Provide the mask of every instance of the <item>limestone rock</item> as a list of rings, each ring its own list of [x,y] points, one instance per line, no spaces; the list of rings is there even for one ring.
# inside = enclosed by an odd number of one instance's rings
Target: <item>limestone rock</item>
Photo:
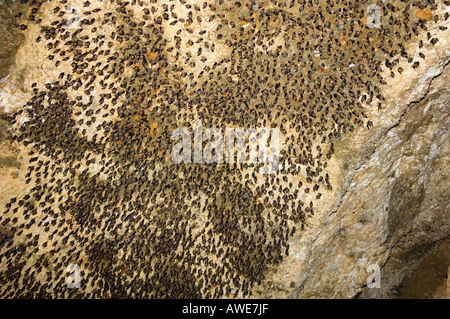
[[[397,124],[392,127],[378,140],[374,149],[355,171],[350,183],[333,212],[329,214],[317,238],[313,241],[304,280],[297,294],[302,298],[321,298],[380,297],[384,298],[396,296],[402,283],[412,274],[423,256],[442,241],[447,240],[450,233],[450,220],[448,202],[449,190],[448,186],[449,150],[449,131],[448,104],[450,71],[447,66],[444,72],[433,80],[428,91],[419,101],[410,103]],[[367,289],[368,267],[371,263],[381,268],[381,289]]]
[[[309,191],[293,196],[299,181],[307,184],[306,163],[298,172],[275,176],[280,182],[270,195],[257,195],[256,189],[274,177],[258,176],[252,186],[246,186],[254,172],[220,167],[180,170],[163,156],[169,143],[161,138],[180,119],[192,119],[186,106],[206,104],[204,117],[221,124],[221,115],[227,115],[233,123],[248,118],[265,123],[256,116],[259,106],[254,96],[248,97],[248,112],[239,110],[241,89],[247,79],[241,71],[259,69],[257,75],[267,76],[268,69],[274,74],[284,67],[280,82],[288,83],[297,76],[304,78],[292,87],[299,92],[291,102],[305,105],[321,94],[307,78],[312,73],[291,65],[290,50],[310,48],[308,40],[321,42],[310,29],[289,36],[286,21],[297,27],[314,15],[314,8],[292,7],[273,1],[242,7],[204,2],[201,7],[177,6],[173,13],[193,19],[172,21],[162,6],[144,10],[139,3],[126,11],[116,3],[96,3],[100,12],[112,16],[105,26],[100,19],[82,17],[87,30],[100,29],[114,40],[95,40],[105,46],[96,57],[103,70],[96,69],[94,58],[83,63],[92,42],[88,35],[78,36],[67,21],[57,21],[75,41],[67,41],[62,52],[54,42],[45,44],[37,40],[42,31],[38,24],[30,24],[19,50],[13,44],[0,71],[9,72],[9,77],[0,83],[0,111],[11,115],[32,100],[35,108],[28,108],[30,116],[43,136],[33,136],[33,145],[9,142],[9,133],[19,127],[23,118],[18,117],[11,126],[0,119],[0,205],[9,215],[0,227],[0,250],[15,257],[14,263],[0,262],[0,278],[8,281],[0,290],[3,295],[15,295],[9,288],[19,285],[8,277],[13,272],[17,281],[35,280],[36,289],[49,295],[78,296],[55,283],[48,289],[45,277],[50,273],[62,283],[66,264],[77,259],[87,275],[93,278],[83,296],[132,296],[136,288],[145,298],[153,288],[146,280],[151,277],[156,296],[164,295],[170,286],[172,296],[211,296],[213,289],[220,296],[246,297],[242,290],[257,298],[393,298],[402,296],[402,289],[415,281],[430,253],[443,251],[448,246],[450,231],[449,196],[449,162],[450,30],[445,19],[417,33],[417,38],[405,48],[414,63],[399,62],[395,76],[387,66],[377,75],[385,79],[386,85],[372,89],[385,98],[381,106],[376,99],[352,119],[351,134],[335,134],[333,157],[329,157],[321,173],[329,177],[330,187],[319,196]],[[292,210],[278,218],[276,197],[285,199],[281,185],[295,185],[286,191],[294,204],[299,198],[310,205],[303,231],[287,232],[294,222],[286,217]],[[314,64],[314,71],[334,83],[328,72],[351,72],[356,65],[351,61],[320,61],[321,51],[306,52],[299,60],[305,68]],[[35,208],[32,223],[11,202],[11,198],[42,198],[49,188],[58,190],[54,208],[46,202],[24,201],[20,209]],[[449,14],[442,0],[432,7],[418,10],[414,15],[426,23]],[[353,57],[350,38],[334,38],[345,26],[330,24],[329,41],[337,43],[342,56]],[[253,213],[268,202],[273,210],[257,217],[271,227],[272,241],[259,223],[252,224]],[[312,140],[322,138],[327,148],[340,112],[335,112],[331,127],[315,132]],[[54,19],[61,11],[50,2],[44,2],[38,17]],[[301,118],[304,124],[316,109],[299,112],[286,108],[289,120]],[[428,296],[449,298],[448,282],[442,282]],[[286,118],[266,114],[269,125],[286,120],[286,137],[294,130]],[[27,166],[32,153],[44,159],[38,168]],[[266,91],[280,92],[281,84],[270,78]],[[129,25],[137,25],[149,19],[150,27],[135,32]],[[367,18],[357,18],[351,23],[364,29]],[[320,145],[307,145],[303,161]],[[47,25],[44,38],[56,36],[55,29]],[[379,288],[372,288],[372,279],[379,269]],[[106,111],[113,101],[121,115]],[[43,105],[51,106],[58,117],[45,113]],[[283,42],[295,44],[278,55]],[[224,262],[228,268],[224,275],[215,276],[214,269],[224,270]],[[77,5],[63,10],[83,11],[80,0]],[[297,143],[307,132],[301,128],[296,133]],[[219,81],[206,86],[208,73]],[[229,176],[242,178],[230,188]],[[143,49],[143,37],[155,47]],[[211,109],[209,103],[220,100],[224,103]],[[75,113],[69,106],[70,102],[83,110]],[[421,40],[427,43],[419,53],[416,48]],[[215,15],[217,9],[225,22],[221,25]],[[160,15],[157,27],[149,17]],[[107,130],[96,123],[109,120]],[[252,35],[267,35],[266,43]],[[35,297],[35,290],[18,293]],[[117,102],[117,91],[127,97]],[[148,207],[135,198],[142,195]],[[439,40],[428,43],[439,31]],[[232,106],[233,114],[222,114],[226,110]],[[327,158],[322,148],[318,159]],[[441,258],[442,270],[449,259]],[[87,88],[80,85],[90,77]],[[51,168],[57,162],[67,166]],[[177,247],[181,241],[190,248]],[[213,244],[205,245],[205,235]],[[95,18],[96,12],[83,12]],[[133,285],[116,284],[122,280]],[[37,144],[38,152],[29,152]],[[372,44],[377,37],[367,37]],[[165,52],[167,42],[173,47]],[[120,59],[127,62],[113,66]],[[250,89],[260,84],[252,81]],[[328,13],[333,22],[335,12]],[[101,153],[108,147],[111,154]],[[269,59],[262,64],[260,57]]]

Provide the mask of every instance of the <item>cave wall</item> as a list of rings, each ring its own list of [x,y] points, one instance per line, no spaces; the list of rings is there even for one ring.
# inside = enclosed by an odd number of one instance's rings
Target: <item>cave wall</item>
[[[328,217],[327,221],[312,245],[308,266],[307,275],[298,292],[298,296],[303,298],[322,297],[393,298],[400,293],[402,285],[415,271],[420,261],[426,254],[439,246],[441,242],[447,241],[450,233],[450,225],[448,201],[449,193],[448,185],[449,123],[448,113],[449,79],[450,73],[447,66],[444,71],[430,82],[429,88],[422,98],[409,104],[398,123],[391,127],[377,143],[373,151],[355,171],[350,183],[335,210]],[[371,273],[367,268],[371,263],[380,266],[381,288],[367,288],[367,279]],[[314,272],[321,276],[313,276]]]
[[[367,107],[367,114],[373,123],[373,128],[360,127],[354,134],[341,136],[335,142],[335,155],[328,163],[331,184],[336,186],[315,202],[314,216],[308,216],[306,230],[294,234],[289,240],[290,252],[280,265],[271,268],[260,286],[256,287],[252,296],[262,298],[392,298],[399,296],[426,256],[449,242],[450,222],[448,202],[449,195],[449,86],[450,34],[449,30],[440,32],[439,42],[422,50],[428,56],[424,62],[418,58],[417,43],[409,43],[408,52],[422,62],[417,69],[403,62],[404,73],[389,78],[390,70],[385,69],[386,85],[381,93],[386,98],[380,111],[375,103]],[[34,48],[37,28],[27,32],[28,40],[16,55],[14,68],[10,69],[11,61],[6,65],[12,77],[2,87],[0,106],[7,113],[19,108],[32,96],[31,83],[37,78],[44,83],[59,76],[56,69],[43,62],[48,52],[41,47]],[[0,123],[1,167],[0,203],[4,206],[12,197],[22,197],[30,190],[25,186],[23,177],[27,172],[27,149],[18,149],[7,143],[8,130],[3,119]],[[370,264],[380,267],[380,288],[367,288],[367,280],[371,274]],[[431,36],[436,35],[439,27],[449,23],[443,22],[428,30]],[[4,228],[0,228],[2,241],[11,237]],[[443,4],[434,14],[444,16]],[[428,33],[422,32],[419,38],[426,39]],[[7,56],[13,56],[16,51],[10,51]]]

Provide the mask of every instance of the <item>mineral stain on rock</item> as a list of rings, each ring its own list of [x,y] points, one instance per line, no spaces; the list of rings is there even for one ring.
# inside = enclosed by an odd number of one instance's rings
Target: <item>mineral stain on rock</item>
[[[406,177],[398,176],[392,189],[391,198],[389,205],[390,209],[388,213],[388,220],[387,222],[389,230],[389,237],[392,236],[395,230],[405,230],[404,226],[408,224],[410,220],[414,218],[423,202],[425,192],[423,184],[421,184],[411,176]]]
[[[20,168],[21,163],[15,158],[13,157],[3,157],[5,158],[0,158],[0,167],[11,167]]]
[[[18,0],[0,0],[0,31],[1,35],[0,40],[0,80],[8,74],[9,67],[13,64],[15,55],[23,39],[20,28],[17,28],[18,20],[22,16],[23,7]]]

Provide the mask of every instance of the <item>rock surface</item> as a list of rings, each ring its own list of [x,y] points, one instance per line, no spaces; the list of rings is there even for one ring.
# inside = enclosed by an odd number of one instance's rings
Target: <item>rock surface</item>
[[[427,53],[433,57],[420,67],[419,74],[413,73],[411,68],[401,76],[389,80],[382,94],[388,97],[384,114],[374,118],[374,128],[368,132],[360,132],[337,143],[337,160],[333,172],[340,186],[335,194],[329,198],[330,207],[321,207],[311,222],[312,227],[302,238],[293,238],[289,245],[300,252],[301,257],[294,261],[290,258],[277,270],[261,296],[265,297],[294,298],[395,298],[401,293],[401,289],[417,269],[423,257],[448,242],[450,233],[449,184],[449,120],[450,72],[448,64],[450,59],[450,39],[448,31],[442,42]],[[367,284],[376,268],[380,271],[380,288],[368,288]],[[450,298],[444,277],[434,297]],[[450,264],[449,258],[443,258],[441,266],[446,269]]]
[[[418,276],[430,253],[442,252],[449,245],[450,225],[449,149],[450,45],[450,30],[440,32],[438,44],[423,49],[427,57],[416,70],[406,63],[400,64],[404,69],[403,74],[390,78],[388,69],[383,70],[387,85],[382,88],[381,94],[386,97],[381,112],[375,102],[366,109],[373,128],[359,127],[353,134],[340,137],[335,143],[335,154],[327,165],[334,191],[326,192],[315,204],[314,216],[309,216],[306,230],[289,238],[290,253],[279,265],[272,267],[262,284],[254,289],[252,297],[261,298],[385,298],[406,297],[401,293],[404,286],[408,291],[408,280],[419,282]],[[37,78],[51,82],[60,72],[45,60],[47,51],[40,46],[31,58],[29,52],[33,50],[37,27],[26,34],[28,40],[17,53],[15,64],[10,71],[11,78],[3,84],[0,94],[0,105],[6,113],[11,113],[32,97],[30,85]],[[8,143],[9,129],[5,121],[0,120],[0,204],[2,209],[12,197],[22,198],[30,191],[31,186],[24,183],[27,172],[28,151],[22,144]],[[450,298],[448,282],[441,281],[441,276],[434,287],[429,287],[430,293],[422,297]],[[368,279],[377,268],[380,272],[380,288],[371,288]],[[12,235],[7,228],[0,225],[0,243],[10,242]],[[228,53],[223,43],[212,58],[220,58]],[[448,257],[438,259],[440,269],[448,269]],[[426,31],[432,36],[436,34],[438,27],[449,23],[443,22]],[[427,9],[417,14],[424,19],[429,19],[431,12]],[[407,51],[414,55],[418,43],[410,43]],[[280,21],[271,18],[269,26],[275,28]],[[435,15],[449,12],[441,6]],[[0,265],[1,272],[9,267],[3,261]],[[152,60],[158,56],[151,51],[147,57]],[[427,38],[426,32],[421,32],[418,40]],[[106,258],[104,263],[110,266],[113,262]],[[269,1],[267,7],[271,11],[273,6]]]
[[[373,149],[354,172],[351,180],[334,211],[330,214],[310,248],[311,253],[308,262],[308,269],[298,292],[298,297],[343,298],[355,297],[366,298],[388,298],[397,296],[401,286],[412,274],[425,254],[438,247],[442,241],[448,241],[450,232],[449,204],[446,199],[450,195],[448,186],[449,176],[449,123],[448,110],[450,71],[447,66],[444,71],[432,80],[429,87],[421,98],[408,104],[398,122],[393,126],[374,144]],[[381,289],[370,289],[366,287],[369,273],[367,267],[372,264],[380,267]],[[344,155],[343,162],[348,159]]]

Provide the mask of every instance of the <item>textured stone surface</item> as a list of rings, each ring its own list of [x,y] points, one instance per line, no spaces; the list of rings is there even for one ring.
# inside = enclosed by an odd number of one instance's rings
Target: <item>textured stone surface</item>
[[[440,244],[423,258],[420,263],[417,270],[401,289],[401,294],[397,297],[403,299],[416,298],[425,298],[446,299],[450,298],[450,267],[448,266],[450,263],[450,245],[448,241]]]
[[[14,63],[14,57],[22,41],[22,37],[20,29],[16,29],[14,25],[16,21],[15,16],[21,12],[20,7],[18,4],[19,0],[0,0],[0,35],[1,33],[0,42],[0,80],[1,80],[8,75],[10,66]]]
[[[448,68],[432,81],[429,89],[421,99],[408,105],[398,122],[386,132],[384,136],[377,141],[373,150],[356,170],[336,209],[328,217],[311,247],[307,270],[298,296],[304,298],[317,297],[382,297],[394,297],[398,292],[402,282],[410,276],[423,256],[442,241],[447,240],[450,233],[450,223],[448,201],[449,192],[448,181],[449,130],[448,106],[450,73]],[[366,267],[372,263],[381,267],[381,289],[362,289],[366,285],[369,274]]]
[[[289,260],[281,267],[266,287],[265,297],[324,298],[393,298],[399,294],[403,285],[415,271],[422,257],[447,240],[450,234],[449,193],[449,95],[450,71],[448,65],[450,54],[449,33],[442,42],[427,53],[433,57],[421,66],[421,71],[418,75],[409,68],[402,76],[389,79],[383,93],[387,98],[386,108],[381,116],[373,118],[375,127],[368,132],[361,132],[336,143],[337,157],[333,172],[340,186],[335,194],[328,199],[331,207],[322,207],[315,215],[317,219],[311,222],[311,228],[300,238],[293,238],[289,245],[301,251],[301,257],[289,264]],[[378,265],[381,270],[381,289],[367,289],[367,280],[371,272],[369,265]],[[439,294],[445,297],[445,289]],[[293,274],[297,275],[297,279],[292,279]]]
[[[312,192],[308,194],[301,192],[293,201],[302,200],[307,205],[314,200],[314,214],[309,209],[304,231],[293,232],[289,239],[289,255],[280,259],[279,245],[267,253],[271,260],[264,263],[270,266],[261,284],[253,287],[253,297],[276,298],[391,298],[400,295],[402,287],[408,287],[408,279],[414,277],[423,257],[446,246],[450,232],[450,222],[448,202],[449,194],[449,95],[450,72],[448,64],[450,57],[450,30],[438,31],[439,26],[449,25],[441,19],[439,23],[433,24],[426,32],[422,30],[412,43],[406,41],[408,54],[421,64],[415,68],[403,60],[395,68],[402,67],[404,72],[391,78],[389,69],[384,67],[382,76],[388,84],[381,87],[381,95],[385,97],[382,109],[378,108],[377,100],[364,107],[366,125],[355,125],[353,134],[342,134],[334,140],[334,155],[327,162],[322,175],[329,174],[331,189],[323,192],[321,197]],[[69,209],[53,214],[55,224],[64,225],[66,233],[49,238],[49,231],[41,230],[48,222],[48,214],[39,210],[29,232],[32,236],[37,235],[35,250],[26,237],[28,230],[17,235],[10,229],[21,230],[27,223],[21,213],[14,227],[0,226],[0,243],[6,245],[14,243],[14,249],[3,250],[16,258],[15,263],[2,259],[0,270],[7,280],[9,272],[15,272],[21,288],[28,279],[22,272],[31,270],[39,288],[51,286],[45,293],[56,295],[75,296],[61,290],[64,280],[63,272],[68,262],[80,262],[83,269],[94,278],[84,295],[107,296],[120,292],[120,296],[131,296],[130,286],[115,284],[113,291],[107,286],[99,287],[108,280],[115,282],[123,278],[139,288],[144,288],[143,295],[148,292],[140,279],[151,276],[143,270],[152,261],[151,252],[166,249],[166,242],[177,245],[158,233],[158,237],[149,237],[148,230],[152,230],[162,211],[157,211],[158,205],[168,209],[175,195],[167,196],[161,191],[157,196],[156,205],[149,207],[158,214],[152,220],[148,219],[147,228],[131,223],[133,217],[119,215],[129,209],[129,200],[117,203],[115,214],[126,221],[117,223],[131,233],[118,237],[103,220],[102,209],[92,209],[88,200],[84,201],[85,195],[96,195],[98,203],[109,194],[113,201],[127,192],[128,182],[134,187],[139,183],[147,192],[154,184],[136,182],[137,176],[123,173],[120,185],[110,184],[115,172],[109,176],[95,175],[102,169],[102,165],[92,165],[89,169],[84,152],[79,152],[79,146],[74,146],[71,155],[80,157],[74,162],[72,158],[64,164],[74,166],[74,176],[84,174],[97,177],[76,184],[74,188],[82,194],[79,209],[67,198],[68,191],[60,189],[59,200],[67,200]],[[37,45],[35,39],[39,33],[38,25],[30,24],[24,43],[18,51],[8,79],[1,83],[0,110],[12,114],[33,97],[32,83],[39,79],[38,88],[45,92],[44,83],[57,81],[62,71],[66,72],[66,76],[72,72],[70,60],[56,68],[53,61],[48,60],[49,51],[44,44]],[[256,184],[248,187],[243,175],[235,175],[235,170],[227,173],[207,168],[200,174],[189,176],[187,171],[174,177],[170,175],[173,168],[162,170],[160,165],[151,162],[153,168],[150,176],[158,178],[167,190],[176,188],[170,183],[171,177],[188,188],[194,183],[184,177],[192,177],[194,182],[203,181],[212,186],[203,188],[198,200],[203,206],[209,199],[218,199],[219,207],[226,211],[236,203],[235,213],[244,206],[247,211],[249,201],[263,201],[264,195],[256,199],[255,188],[265,182],[265,176],[258,176]],[[31,146],[26,147],[20,143],[9,143],[7,122],[0,120],[0,202],[2,209],[13,198],[21,199],[32,191],[36,177],[31,184],[25,184]],[[210,296],[211,289],[203,282],[197,287],[191,287],[200,277],[193,274],[200,270],[209,275],[204,278],[210,283],[212,269],[216,269],[224,259],[218,257],[207,247],[199,245],[189,259],[196,260],[207,254],[212,255],[207,264],[196,267],[168,267],[174,276],[187,273],[193,277],[158,277],[162,271],[155,275],[157,283],[156,296],[164,295],[168,285],[192,288],[192,295]],[[223,295],[229,297],[243,297],[238,277],[251,265],[255,269],[262,264],[262,256],[251,249],[241,250],[242,246],[255,249],[256,245],[247,245],[249,241],[242,239],[247,232],[246,225],[235,241],[221,245],[234,248],[230,260],[232,277],[237,280],[235,287]],[[279,27],[282,20],[271,11],[283,9],[283,15],[303,16],[310,13],[276,5],[267,0],[261,8],[263,18],[252,26],[269,34]],[[138,147],[127,139],[111,140],[115,142],[126,144],[130,153],[124,153],[122,147],[112,148],[123,156],[115,163],[135,168],[141,164],[137,157],[146,158],[148,149]],[[205,63],[209,67],[232,53],[226,40],[239,41],[226,25],[225,40],[217,41],[207,40],[216,45],[216,52],[203,53],[208,57]],[[121,123],[128,130],[141,129],[146,142],[153,141],[158,131],[156,121],[149,123],[138,122],[136,117],[129,117],[136,121],[132,125],[124,119]],[[188,218],[185,223],[191,225],[195,235],[213,224],[214,215],[208,220],[207,212],[194,209],[196,221]],[[239,86],[239,76],[234,74],[219,84],[216,91],[201,95],[202,99],[220,93],[230,99],[236,98],[228,92],[220,92],[223,87],[235,93]],[[366,287],[370,264],[381,268],[381,289],[371,289]],[[437,10],[424,9],[416,12],[416,16],[430,22],[433,17],[442,17],[449,10],[439,1]],[[265,221],[275,222],[275,236],[287,237],[288,230],[275,215],[280,212],[273,209]],[[304,164],[300,172],[277,176],[295,184],[301,181],[307,185]],[[201,20],[213,37],[217,22],[210,24],[204,21],[210,16],[210,12],[202,12],[193,25],[199,27]],[[201,46],[200,36],[195,35],[190,39],[196,42],[190,50],[186,49],[189,36],[185,31],[182,42],[182,52],[192,50],[195,54]],[[121,58],[134,59],[134,55],[128,55],[133,42],[122,44],[110,43],[121,54]],[[217,185],[216,181],[226,175],[240,178],[235,189],[229,188],[229,184]],[[133,73],[130,67],[114,75],[106,84],[117,86],[114,76],[124,81],[122,75],[129,79]],[[39,13],[41,17],[54,17],[52,3],[46,2]],[[197,75],[200,71],[201,59],[198,55],[186,68]],[[448,295],[446,285],[443,281],[431,295],[442,298]],[[86,211],[99,222],[87,228],[80,208]],[[0,289],[4,295],[14,295],[10,287],[19,285],[11,279]],[[145,55],[155,70],[162,66],[155,62],[159,55],[151,51]],[[228,20],[238,17],[239,10],[233,11],[231,6],[224,6],[224,11]],[[175,38],[177,29],[164,23],[166,39]],[[156,268],[160,267],[162,259],[166,267],[170,260],[165,252],[156,258]],[[193,90],[186,78],[179,82],[186,87],[185,95],[192,99]],[[174,51],[166,56],[171,67],[180,63]],[[67,123],[60,121],[48,129],[56,131],[56,138],[64,137],[58,129]],[[47,137],[44,129],[42,135],[42,150],[49,146],[44,142],[54,142],[54,136]],[[94,125],[87,129],[84,142],[94,140]],[[269,199],[271,203],[285,194],[276,188]],[[420,51],[426,55],[426,59],[420,57],[417,48],[420,39],[428,44]],[[283,37],[276,33],[271,40],[276,39],[268,46],[275,46],[283,42]],[[319,53],[315,54],[307,64],[320,64]],[[160,91],[153,89],[143,92],[145,98],[151,97]],[[18,295],[34,296],[35,290],[25,291],[18,289]],[[432,46],[427,42],[439,32],[439,42]],[[334,61],[328,62],[345,64],[347,70],[351,69],[351,61]],[[69,245],[61,244],[61,239],[71,234]],[[170,76],[175,77],[176,71],[161,70],[162,77],[171,72]],[[95,99],[102,91],[100,85],[95,83]],[[218,69],[227,75],[228,61]],[[79,93],[69,91],[68,99],[74,99]],[[87,185],[100,188],[100,193],[93,192]],[[233,236],[238,232],[234,229],[222,237]],[[137,10],[132,17],[139,19],[142,12]],[[264,45],[258,45],[256,52],[264,52]],[[175,296],[187,296],[182,288]],[[129,86],[134,90],[142,88],[133,83]],[[117,9],[105,4],[102,10]],[[49,273],[54,278],[54,282],[46,281]],[[295,186],[286,191],[291,195],[296,190]],[[272,254],[277,258],[282,263],[272,262]],[[289,83],[293,75],[286,76],[285,83]],[[57,174],[58,182],[68,182]],[[183,198],[177,198],[183,203],[193,204]],[[186,9],[182,8],[179,15],[187,14]],[[247,65],[249,59],[243,59],[241,65]],[[253,63],[249,69],[258,67],[258,62]],[[55,141],[63,146],[64,138]],[[55,185],[43,178],[47,186]],[[177,110],[179,116],[184,116],[183,110]],[[104,196],[104,185],[110,186]],[[35,263],[40,266],[34,275]],[[85,69],[74,63],[82,73]],[[324,66],[320,71],[326,73],[328,68]],[[444,264],[449,261],[445,258],[439,261]],[[341,39],[340,45],[345,46],[346,41]],[[243,112],[235,112],[236,117],[241,116]],[[145,168],[138,173],[149,173]],[[119,244],[122,248],[116,250],[115,244]],[[42,158],[47,159],[46,154],[42,151]],[[147,218],[147,210],[141,215]],[[369,120],[373,126],[368,130]],[[216,190],[214,194],[208,193],[212,189]],[[250,27],[245,20],[245,29]],[[81,135],[72,135],[74,140]],[[162,222],[165,229],[170,227]],[[15,127],[19,127],[21,117]],[[236,54],[235,59],[243,58]],[[241,199],[244,192],[247,198]],[[9,220],[16,216],[8,215]],[[334,19],[332,14],[326,18]],[[220,286],[219,295],[223,292]],[[153,110],[153,104],[148,109]]]

